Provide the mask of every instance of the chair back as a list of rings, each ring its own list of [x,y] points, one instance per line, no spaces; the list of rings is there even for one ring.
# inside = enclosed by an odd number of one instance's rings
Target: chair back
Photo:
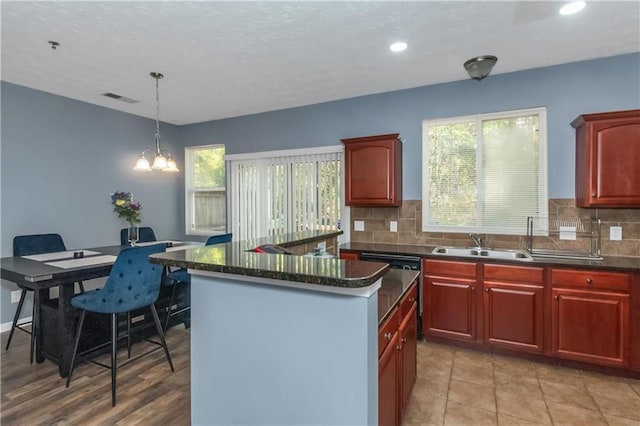
[[[232,241],[232,233],[228,233],[226,234],[216,235],[209,237],[205,243],[205,246],[213,245],[218,244],[227,243]]]
[[[154,231],[151,227],[138,227],[138,242],[144,243],[149,242],[157,241]],[[128,228],[123,228],[120,233],[121,245],[129,245],[128,236]]]
[[[117,258],[104,286],[100,291],[102,297],[94,302],[101,304],[98,312],[125,312],[152,304],[158,299],[162,275],[164,267],[159,264],[153,264],[148,261],[148,256],[166,251],[166,244],[155,244],[150,246],[143,246],[129,247],[122,249]]]
[[[14,237],[13,242],[13,256],[24,256],[63,251],[67,251],[62,238],[59,234],[49,233],[51,234],[43,234],[23,235]]]

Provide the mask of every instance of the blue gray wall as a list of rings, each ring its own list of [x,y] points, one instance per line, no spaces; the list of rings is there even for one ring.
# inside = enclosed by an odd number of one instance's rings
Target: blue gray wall
[[[594,112],[640,108],[640,54],[631,54],[608,58],[492,76],[480,82],[469,79],[455,82],[380,94],[187,126],[182,129],[182,138],[186,145],[199,145],[223,142],[230,154],[258,151],[339,144],[342,138],[399,132],[405,142],[403,152],[404,199],[421,199],[421,137],[423,120],[544,106],[547,110],[548,130],[548,142],[549,198],[572,198],[574,194],[574,150],[575,134],[570,122],[579,114]]]
[[[0,250],[1,256],[12,256],[12,240],[15,235],[54,232],[61,233],[68,249],[113,244],[119,244],[119,230],[126,225],[112,210],[109,194],[117,190],[133,192],[135,199],[142,203],[142,224],[153,226],[160,238],[173,237],[183,229],[183,174],[151,173],[134,172],[132,168],[142,149],[154,146],[155,121],[22,87],[2,82],[1,101],[1,231]],[[184,165],[182,144],[177,136],[178,127],[162,124],[163,145],[177,155],[179,163]],[[12,284],[2,280],[1,295],[1,323],[12,320],[16,305],[10,304],[10,291],[17,288]],[[29,306],[22,311],[29,317],[31,311]]]
[[[548,116],[549,198],[570,198],[574,197],[574,132],[569,123],[580,113],[640,108],[640,53],[492,76],[481,82],[466,80],[259,114],[178,127],[162,124],[163,145],[175,154],[180,164],[184,165],[182,147],[220,143],[225,144],[228,154],[338,144],[341,138],[398,132],[404,140],[404,199],[419,199],[421,191],[421,143],[422,121],[428,119],[546,106]],[[159,238],[184,238],[184,174],[136,174],[130,169],[142,148],[153,144],[154,121],[3,82],[1,88],[1,225],[0,256],[11,255],[11,242],[14,235],[41,232],[60,232],[70,248],[116,243],[122,223],[111,210],[108,194],[116,190],[132,191],[143,206],[143,223],[154,227]],[[2,280],[0,323],[11,321],[14,305],[9,304],[9,291],[16,287]]]

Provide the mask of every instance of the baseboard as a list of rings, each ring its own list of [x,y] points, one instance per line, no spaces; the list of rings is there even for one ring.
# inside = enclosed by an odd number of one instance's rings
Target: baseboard
[[[13,321],[9,322],[8,322],[0,324],[0,333],[2,333],[10,331],[12,324]],[[21,318],[18,322],[19,325],[31,322],[32,317],[24,317],[26,318]]]

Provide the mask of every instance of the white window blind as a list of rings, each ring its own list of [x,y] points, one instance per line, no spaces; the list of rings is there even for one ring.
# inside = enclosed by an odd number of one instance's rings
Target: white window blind
[[[524,234],[526,230],[527,216],[545,216],[547,211],[546,146],[546,112],[544,108],[423,122],[423,231],[442,232],[481,232],[501,234]]]
[[[243,240],[298,231],[335,229],[341,217],[341,177],[342,147],[323,148],[257,153],[242,155],[230,155],[226,157],[229,174],[229,193],[231,226],[234,237]]]

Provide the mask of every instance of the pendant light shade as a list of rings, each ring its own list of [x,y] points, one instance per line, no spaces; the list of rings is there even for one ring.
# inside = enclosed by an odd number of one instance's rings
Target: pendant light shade
[[[468,73],[471,78],[479,81],[483,79],[489,75],[493,67],[497,61],[497,57],[490,55],[485,55],[472,58],[466,61],[463,66]]]
[[[156,72],[150,72],[150,76],[156,80],[156,129],[155,140],[154,159],[152,165],[150,166],[149,161],[145,156],[145,152],[150,152],[151,149],[144,149],[139,157],[133,170],[138,171],[148,171],[157,170],[171,172],[180,172],[174,159],[173,161],[170,151],[160,149],[160,139],[161,139],[159,127],[159,88],[158,83],[164,76],[163,74]]]

